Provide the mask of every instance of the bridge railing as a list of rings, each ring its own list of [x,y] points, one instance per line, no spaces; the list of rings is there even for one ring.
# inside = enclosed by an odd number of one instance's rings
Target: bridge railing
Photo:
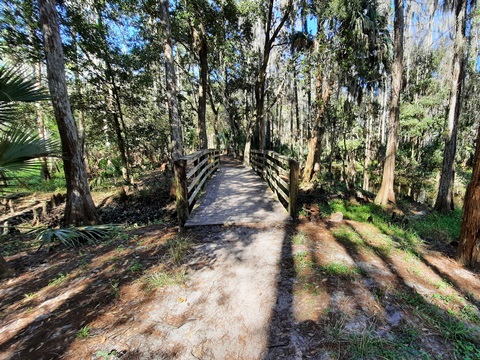
[[[253,169],[256,172],[264,179],[277,196],[280,201],[287,209],[292,218],[296,218],[298,213],[297,205],[297,201],[299,181],[299,173],[300,169],[299,164],[296,160],[292,159],[269,150],[250,150],[250,162]]]
[[[207,150],[201,150],[186,156],[180,158],[174,162],[175,185],[176,197],[176,206],[177,214],[180,226],[184,225],[188,218],[189,214],[195,203],[198,195],[204,186],[208,178],[218,169],[220,162],[220,151],[215,149],[209,149]]]

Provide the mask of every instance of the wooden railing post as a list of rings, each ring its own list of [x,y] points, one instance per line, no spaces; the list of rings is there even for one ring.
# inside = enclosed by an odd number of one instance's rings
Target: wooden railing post
[[[299,173],[300,169],[299,166],[299,162],[289,158],[289,167],[290,171],[289,176],[289,213],[292,218],[296,219],[298,214],[297,211],[297,200],[299,184]]]
[[[179,159],[174,161],[174,168],[176,196],[176,205],[177,215],[180,227],[183,227],[188,218],[189,214],[189,210],[188,195],[187,186],[186,171],[187,161],[184,159]]]

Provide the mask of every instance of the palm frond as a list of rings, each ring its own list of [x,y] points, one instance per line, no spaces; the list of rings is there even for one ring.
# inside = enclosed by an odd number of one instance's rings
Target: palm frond
[[[37,236],[37,240],[42,241],[38,251],[46,245],[48,250],[52,244],[56,242],[60,243],[68,247],[76,248],[85,245],[92,245],[97,244],[102,240],[113,237],[114,235],[118,234],[121,229],[120,225],[110,224],[103,225],[95,225],[69,228],[51,229],[47,229],[40,232]]]
[[[0,102],[6,103],[19,101],[20,102],[34,102],[48,99],[48,95],[37,83],[34,79],[30,79],[25,77],[22,71],[19,72],[13,69],[4,67],[0,67]]]
[[[11,122],[14,118],[15,102],[32,102],[49,99],[46,91],[39,86],[34,79],[30,79],[24,76],[24,72],[9,68],[0,66],[0,124]]]
[[[57,141],[52,139],[46,140],[40,139],[37,135],[32,132],[28,132],[19,128],[9,127],[4,131],[0,131],[0,173],[6,178],[8,173],[12,173],[20,171],[31,171],[38,170],[40,164],[35,160],[42,157],[55,156],[60,153],[59,149],[59,145]]]

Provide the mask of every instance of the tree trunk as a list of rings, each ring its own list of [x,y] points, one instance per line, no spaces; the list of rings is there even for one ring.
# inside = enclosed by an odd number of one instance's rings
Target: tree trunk
[[[465,199],[463,211],[463,217],[459,244],[456,255],[456,260],[461,263],[480,270],[480,126],[477,133],[476,148],[472,176],[465,195]]]
[[[120,95],[115,80],[112,75],[111,80],[112,87],[112,93],[115,104],[116,109],[114,109],[114,120],[120,131],[117,135],[119,141],[120,141],[119,145],[121,153],[122,164],[124,169],[121,174],[128,185],[132,183],[130,172],[130,168],[129,159],[131,158],[129,150],[128,138],[125,123],[122,109],[120,99]],[[113,74],[110,64],[107,62],[111,74]]]
[[[322,70],[319,70],[316,78],[316,86],[315,117],[313,127],[313,134],[308,143],[308,153],[303,174],[303,181],[306,182],[311,181],[314,171],[319,171],[322,142],[322,138],[325,130],[324,121],[328,104],[332,93],[332,87],[329,81],[326,82],[326,88],[322,92],[323,78]]]
[[[403,65],[404,21],[403,15],[404,11],[404,4],[403,0],[395,0],[394,39],[394,59],[392,75],[392,91],[389,115],[389,129],[387,143],[386,154],[381,187],[375,199],[375,203],[382,205],[387,205],[389,201],[394,203],[396,202],[394,188],[395,156],[398,138],[399,116],[400,97],[403,85],[402,83]]]
[[[194,28],[193,32],[195,40],[197,44],[200,64],[199,71],[198,99],[198,120],[197,129],[199,137],[199,149],[208,149],[208,144],[206,126],[206,110],[207,88],[208,62],[208,48],[207,39],[203,29],[202,29],[200,33]]]
[[[277,25],[273,31],[274,16],[275,12],[274,7],[274,0],[270,0],[268,4],[268,11],[264,45],[263,50],[263,54],[260,67],[257,76],[255,84],[255,88],[256,114],[255,113],[256,121],[260,127],[260,149],[264,149],[265,145],[265,131],[264,116],[263,116],[266,92],[265,94],[265,86],[267,70],[270,54],[274,43],[279,33],[289,16],[293,6],[293,0],[288,0],[287,7],[278,25]]]
[[[37,124],[38,133],[41,140],[46,140],[47,138],[42,107],[37,101],[35,104],[35,108]],[[40,159],[41,163],[41,175],[42,179],[47,180],[51,178],[51,177],[48,165],[48,160],[45,156]],[[42,66],[40,62],[34,64],[34,72],[36,77],[39,84],[41,84],[42,80],[41,71],[41,66]]]
[[[173,52],[171,38],[172,40],[169,13],[169,4],[168,0],[162,0],[160,4],[160,19],[163,30],[163,39],[165,62],[166,90],[170,122],[171,140],[171,155],[173,160],[176,160],[183,155],[182,131],[180,118],[178,110],[177,87],[177,83],[174,65]]]
[[[371,146],[372,142],[372,126],[374,118],[373,100],[373,92],[372,97],[370,104],[370,116],[367,117],[367,124],[365,131],[366,131],[365,142],[365,159],[364,163],[363,184],[362,189],[369,192],[370,186],[370,169],[372,154]]]
[[[454,55],[452,65],[452,79],[448,115],[448,127],[446,135],[443,161],[438,193],[434,209],[443,213],[447,213],[452,210],[454,205],[453,198],[453,185],[454,163],[456,151],[457,131],[461,105],[461,97],[464,68],[464,52],[466,21],[466,0],[459,0],[455,8],[456,22],[456,32],[454,50]]]
[[[98,216],[90,193],[81,145],[78,140],[77,130],[69,102],[65,77],[64,57],[54,0],[39,0],[40,22],[42,28],[47,67],[48,82],[53,106],[62,144],[64,167],[67,191],[64,225],[81,225],[98,223]]]

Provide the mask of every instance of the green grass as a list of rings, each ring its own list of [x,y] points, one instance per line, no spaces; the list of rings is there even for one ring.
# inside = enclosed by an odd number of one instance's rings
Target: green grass
[[[448,243],[459,238],[462,218],[462,211],[457,209],[446,215],[435,212],[429,214],[422,217],[410,217],[406,223],[391,223],[391,216],[387,213],[379,206],[372,203],[361,205],[351,204],[351,202],[335,199],[325,204],[321,205],[322,213],[329,214],[339,211],[343,213],[346,219],[362,222],[368,222],[369,218],[373,218],[373,224],[383,233],[391,237],[395,243],[395,247],[402,250],[407,251],[417,256],[421,253],[420,247],[423,243],[423,239],[431,239],[445,243]],[[347,240],[352,243],[360,243],[359,239],[356,238],[346,230],[338,230],[333,234],[341,240]]]
[[[335,238],[344,243],[348,243],[354,245],[363,245],[364,243],[361,237],[352,229],[346,226],[341,227],[333,230],[332,233],[335,237]]]
[[[184,260],[187,255],[191,249],[193,244],[190,238],[186,237],[174,237],[176,238],[169,239],[166,244],[167,249],[167,253],[170,261],[175,265],[180,265]]]
[[[91,331],[91,330],[88,325],[83,327],[77,332],[77,338],[82,339],[88,338],[88,337],[92,336]]]
[[[421,336],[421,331],[413,327],[401,327],[397,333],[391,333],[390,337],[386,338],[378,334],[378,328],[375,319],[361,329],[356,331],[352,331],[347,328],[346,321],[346,316],[342,314],[334,314],[333,322],[323,327],[330,345],[337,349],[334,358],[351,359],[429,359],[428,354],[417,348],[418,344],[418,336]]]
[[[334,262],[319,266],[318,266],[317,270],[323,274],[330,276],[336,276],[347,279],[352,279],[361,274],[361,270],[357,267],[353,267],[347,263],[341,262]]]
[[[37,293],[33,292],[29,293],[24,294],[24,296],[26,300],[30,300],[34,299],[37,295]]]
[[[52,286],[53,287],[57,286],[61,284],[67,279],[68,275],[69,274],[59,273],[57,276],[49,281],[48,286]]]
[[[120,286],[119,281],[115,281],[117,280],[110,279],[109,284],[112,291],[114,297],[117,298],[120,296]]]
[[[449,214],[442,214],[435,212],[429,214],[424,217],[412,220],[409,225],[409,228],[423,238],[433,238],[443,242],[448,243],[459,238],[462,219],[462,212],[460,209],[456,209]]]
[[[458,359],[480,359],[480,328],[468,326],[463,320],[475,321],[478,317],[478,311],[472,307],[467,307],[464,311],[464,318],[460,315],[460,319],[452,313],[446,313],[434,305],[427,302],[421,295],[414,293],[398,292],[393,296],[409,306],[411,311],[424,321],[427,325],[435,328],[444,339],[454,345],[454,352]],[[450,302],[451,298],[446,298],[440,295],[433,296]],[[402,307],[406,310],[406,306]]]
[[[373,217],[373,223],[380,231],[389,236],[396,247],[404,251],[411,258],[420,258],[418,248],[423,242],[422,238],[433,238],[440,241],[449,242],[459,238],[462,216],[461,210],[455,210],[446,215],[434,212],[422,217],[410,217],[406,224],[399,224],[391,223],[391,215],[387,214],[380,206],[372,203],[361,205],[351,204],[351,202],[335,199],[321,206],[323,213],[330,214],[337,211],[343,212],[345,218],[361,222],[368,222],[369,217]],[[342,227],[333,232],[334,236],[340,240],[347,241],[353,244],[362,244],[362,239],[353,230],[346,227]]]
[[[66,181],[63,174],[63,170],[61,172],[53,174],[52,178],[47,180],[43,180],[40,175],[33,175],[29,173],[19,173],[15,175],[21,180],[14,180],[9,183],[8,191],[17,192],[25,192],[29,193],[38,192],[50,193],[51,192],[58,193],[62,193],[66,191]]]
[[[179,271],[158,271],[151,274],[146,275],[141,281],[146,285],[147,290],[153,290],[151,289],[161,288],[172,285],[178,285],[184,283],[186,280],[186,272],[183,270]]]
[[[307,259],[308,255],[306,251],[300,251],[293,254],[294,262],[294,266],[295,272],[298,276],[299,275],[301,274],[303,269],[310,268],[314,266],[313,262]]]
[[[306,244],[308,240],[308,236],[303,232],[299,232],[294,235],[293,235],[291,239],[293,245],[302,245]]]
[[[140,273],[142,272],[144,267],[143,266],[140,262],[135,262],[130,266],[129,271],[132,273]]]

